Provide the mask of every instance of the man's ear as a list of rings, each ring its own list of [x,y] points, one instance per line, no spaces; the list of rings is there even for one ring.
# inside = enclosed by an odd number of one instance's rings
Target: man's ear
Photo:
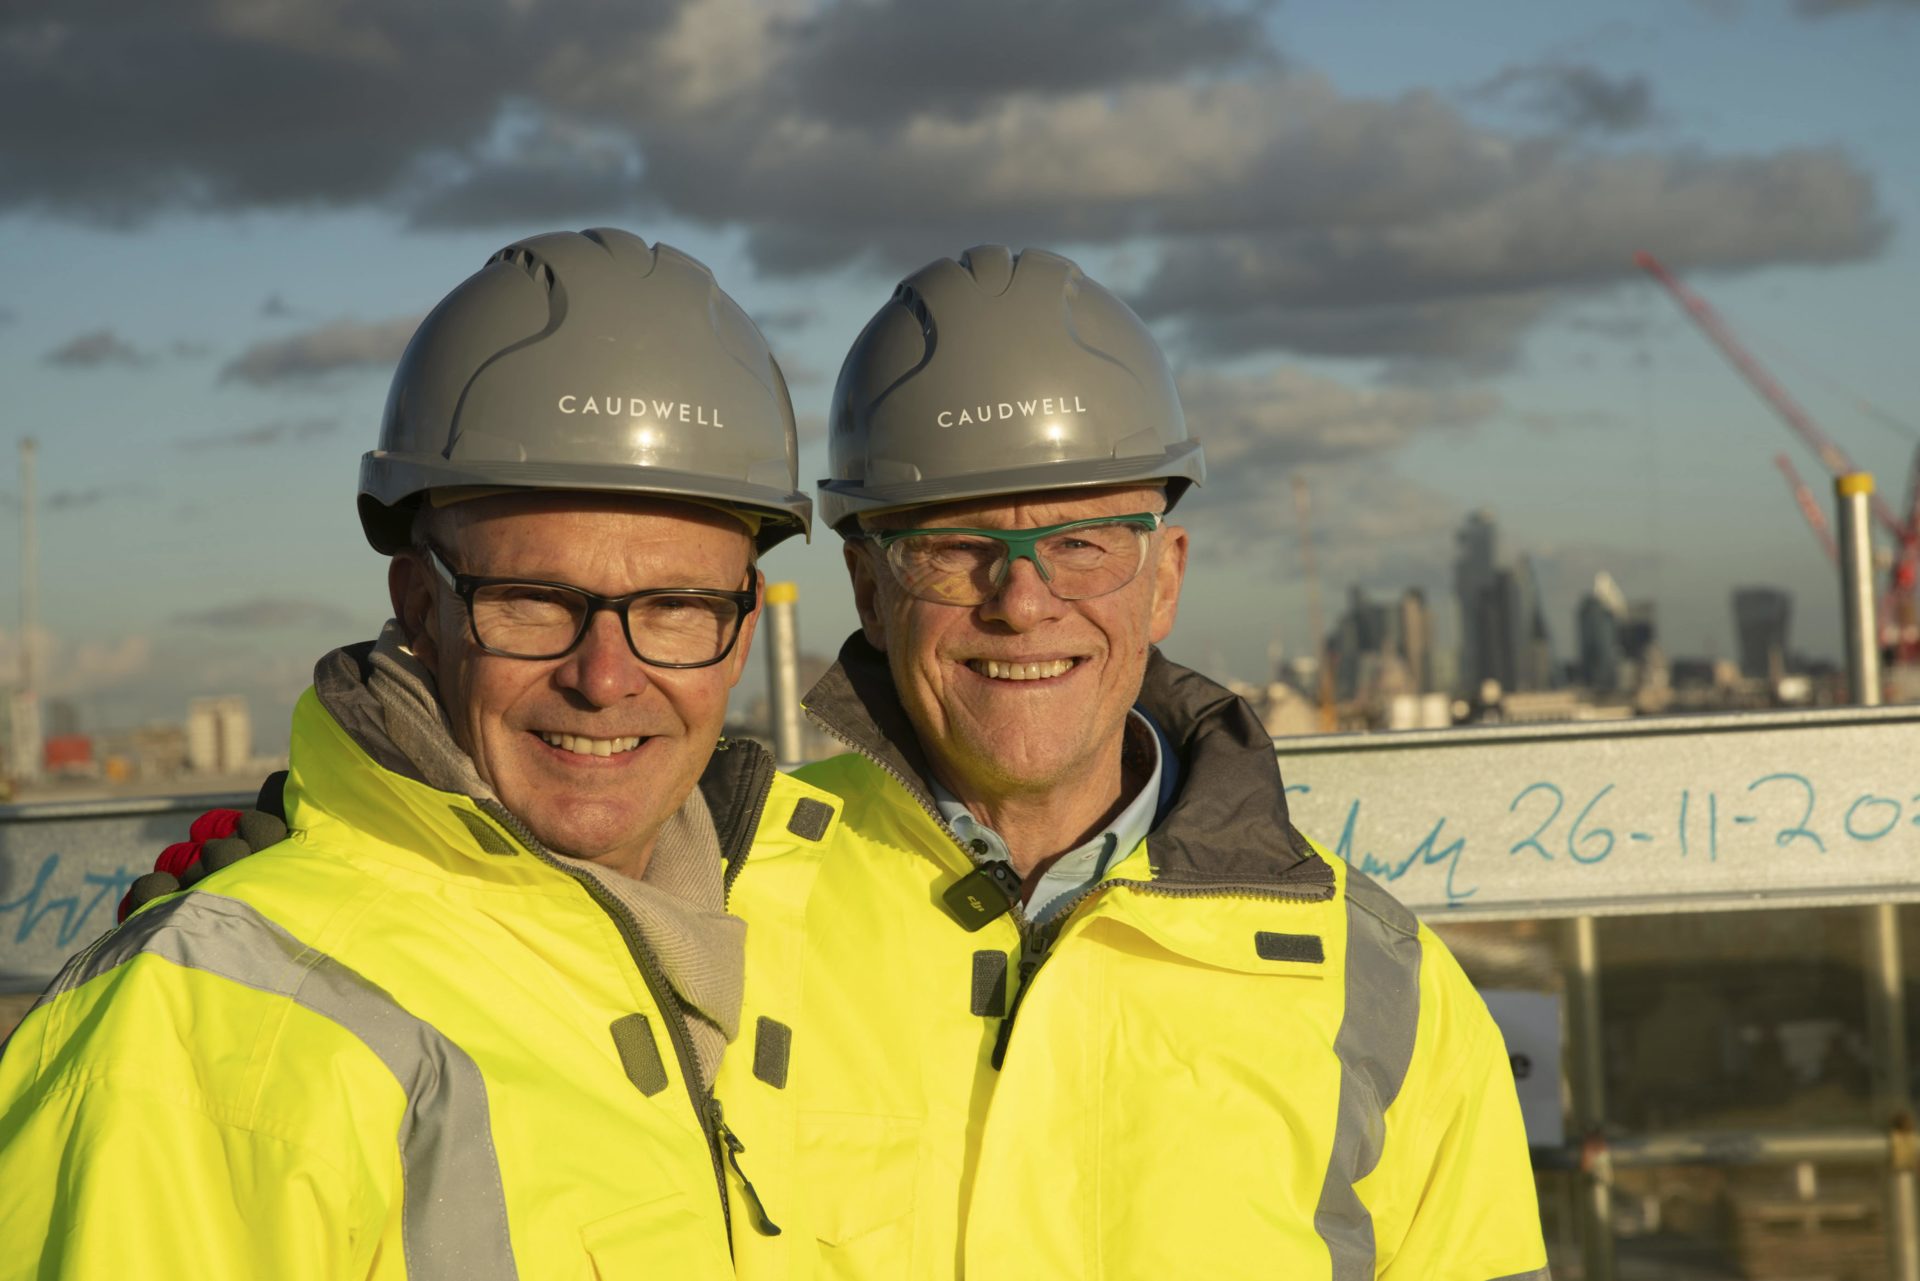
[[[842,543],[843,557],[849,573],[856,608],[865,637],[874,648],[883,652],[886,648],[886,637],[879,597],[880,585],[873,555],[868,552],[869,545],[861,540],[849,540]]]
[[[437,647],[434,640],[433,616],[436,606],[427,569],[418,553],[403,553],[390,558],[388,574],[389,593],[394,617],[398,622],[408,647],[429,671],[437,675]]]
[[[1188,532],[1180,526],[1165,526],[1161,534],[1161,546],[1153,568],[1154,584],[1150,637],[1155,644],[1163,642],[1173,629],[1187,560],[1188,548]]]

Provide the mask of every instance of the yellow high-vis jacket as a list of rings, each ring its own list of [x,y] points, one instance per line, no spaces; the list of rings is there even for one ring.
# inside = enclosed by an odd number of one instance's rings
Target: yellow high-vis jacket
[[[855,750],[799,772],[841,802],[829,848],[817,862],[749,860],[731,902],[749,921],[748,1013],[720,1077],[729,1120],[750,1146],[752,1179],[783,1235],[769,1238],[734,1222],[736,1265],[742,1278],[1027,1279],[1287,1278],[1291,1281],[1486,1281],[1547,1276],[1533,1178],[1508,1056],[1485,1006],[1438,938],[1375,883],[1315,849],[1291,828],[1271,743],[1249,707],[1223,689],[1155,655],[1140,706],[1162,729],[1178,763],[1178,781],[1147,839],[1047,929],[1034,929],[935,815],[922,759],[879,656],[856,637],[808,699],[808,711]],[[777,956],[756,939],[766,912],[777,912]],[[758,877],[794,872],[766,901]]]
[[[0,1278],[362,1279],[465,1281],[523,1278],[731,1277],[726,1213],[747,1217],[721,1117],[700,1081],[674,997],[636,929],[594,883],[547,856],[504,809],[433,789],[376,761],[309,690],[295,711],[288,814],[293,837],[141,912],[70,963],[0,1056]],[[766,753],[746,744],[716,755],[705,780],[731,876],[752,856],[775,884],[784,861],[810,862],[823,828],[796,834],[791,816],[831,812],[810,788],[775,773]],[[772,918],[752,927],[763,954],[789,948]]]

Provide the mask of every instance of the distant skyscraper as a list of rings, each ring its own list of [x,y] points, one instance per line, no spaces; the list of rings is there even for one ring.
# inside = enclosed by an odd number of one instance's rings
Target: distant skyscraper
[[[1494,675],[1493,653],[1500,647],[1489,615],[1496,606],[1495,595],[1497,568],[1497,527],[1491,514],[1483,509],[1470,515],[1456,535],[1457,550],[1454,578],[1460,625],[1458,669],[1462,692],[1477,693],[1482,680]]]
[[[1512,569],[1497,569],[1480,601],[1476,626],[1480,660],[1479,671],[1474,674],[1472,689],[1477,691],[1482,681],[1493,680],[1508,692],[1517,688],[1520,659],[1515,646],[1524,632],[1520,623],[1527,603],[1525,592]]]
[[[1735,619],[1741,675],[1753,679],[1777,680],[1785,674],[1791,606],[1790,595],[1778,589],[1767,587],[1744,587],[1735,589],[1732,600]]]
[[[1522,556],[1512,571],[1514,600],[1507,624],[1514,629],[1508,646],[1514,660],[1512,683],[1503,682],[1508,689],[1529,691],[1549,689],[1552,685],[1551,647],[1537,580],[1531,558]]]
[[[1651,601],[1634,601],[1628,607],[1626,621],[1621,630],[1621,648],[1626,659],[1636,664],[1648,662],[1648,652],[1657,640],[1656,614],[1655,603]]]
[[[1623,630],[1627,622],[1628,606],[1620,590],[1608,574],[1602,572],[1596,576],[1593,590],[1580,601],[1577,614],[1578,646],[1576,669],[1580,683],[1597,694],[1604,696],[1619,692],[1622,686]]]
[[[1401,597],[1399,608],[1399,638],[1401,655],[1404,660],[1413,693],[1424,693],[1434,688],[1432,661],[1432,636],[1431,615],[1422,592],[1417,588],[1410,588]]]
[[[1338,622],[1328,644],[1329,656],[1334,665],[1336,697],[1351,700],[1359,694],[1367,671],[1376,666],[1378,656],[1397,647],[1395,612],[1391,607],[1370,601],[1359,586],[1350,588],[1348,608]]]

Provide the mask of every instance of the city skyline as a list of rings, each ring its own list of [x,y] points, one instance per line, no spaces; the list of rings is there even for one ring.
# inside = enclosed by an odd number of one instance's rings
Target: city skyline
[[[383,567],[358,533],[351,495],[399,347],[423,310],[505,242],[551,228],[622,224],[700,256],[765,328],[796,396],[803,488],[824,474],[824,416],[844,348],[906,270],[988,239],[1065,251],[1137,308],[1167,347],[1213,475],[1176,511],[1196,545],[1171,656],[1225,676],[1259,673],[1275,640],[1296,654],[1313,646],[1291,482],[1308,478],[1324,593],[1419,586],[1442,636],[1452,634],[1453,532],[1469,511],[1491,508],[1529,563],[1562,662],[1579,597],[1603,568],[1657,609],[1675,653],[1733,653],[1732,586],[1775,583],[1794,594],[1796,642],[1813,655],[1839,652],[1838,587],[1770,460],[1789,451],[1827,502],[1814,462],[1632,260],[1647,249],[1705,297],[1897,503],[1903,492],[1920,400],[1906,317],[1920,280],[1920,175],[1909,136],[1920,13],[1907,3],[1619,0],[1600,9],[1467,0],[1439,23],[1405,0],[1268,6],[1198,0],[1052,5],[1029,46],[1060,55],[1011,59],[999,34],[1037,20],[1010,0],[954,11],[887,0],[857,8],[807,0],[675,0],[641,33],[576,0],[486,9],[457,48],[426,42],[404,6],[354,10],[355,33],[318,0],[293,0],[236,27],[220,8],[169,16],[164,59],[142,53],[155,18],[134,5],[0,19],[0,97],[40,125],[0,140],[0,370],[11,395],[0,429],[0,519],[15,527],[17,439],[38,437],[47,694],[77,698],[92,724],[179,718],[193,697],[243,694],[264,747],[326,648],[372,636],[386,614]],[[798,582],[805,646],[830,654],[855,623],[833,535],[770,556],[769,578]],[[0,685],[18,678],[19,614],[0,609]],[[19,599],[18,557],[0,554],[0,597]]]

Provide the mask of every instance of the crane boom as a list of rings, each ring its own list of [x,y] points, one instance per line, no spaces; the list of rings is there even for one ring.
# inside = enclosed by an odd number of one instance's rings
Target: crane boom
[[[1824,433],[1791,395],[1755,360],[1705,300],[1683,285],[1654,255],[1642,250],[1634,254],[1635,263],[1659,282],[1753,388],[1769,403],[1802,441],[1812,449],[1830,473],[1838,477],[1856,470],[1847,455]],[[1905,536],[1904,524],[1877,492],[1872,499],[1874,518],[1897,536]]]
[[[1838,564],[1838,550],[1825,514],[1805,484],[1788,456],[1782,453],[1774,456],[1775,465],[1783,473],[1808,525],[1820,542],[1829,560]]]

